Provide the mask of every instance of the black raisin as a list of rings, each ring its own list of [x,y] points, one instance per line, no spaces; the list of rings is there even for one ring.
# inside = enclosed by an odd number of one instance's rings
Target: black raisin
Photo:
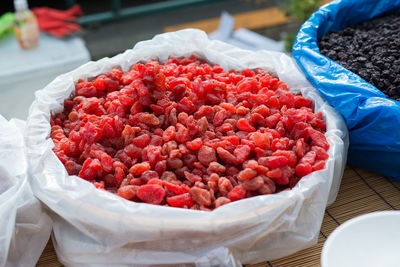
[[[321,38],[318,44],[322,54],[337,62],[358,75],[375,86],[389,97],[396,100],[400,99],[400,49],[400,35],[399,31],[400,25],[400,14],[385,14],[377,18],[354,25],[351,25],[340,32],[331,32]]]

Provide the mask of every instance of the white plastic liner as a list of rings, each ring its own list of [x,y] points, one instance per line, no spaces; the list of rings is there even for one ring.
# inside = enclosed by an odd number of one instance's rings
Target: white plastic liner
[[[22,132],[18,127],[23,127],[23,122],[15,120],[8,121],[0,115],[0,266],[14,267],[15,266],[34,266],[39,258],[50,236],[52,224],[50,217],[43,212],[40,202],[34,196],[28,182],[27,171],[27,162],[24,151],[24,142]]]
[[[36,99],[31,106],[25,133],[32,174],[32,184],[35,195],[54,211],[54,232],[53,241],[59,260],[67,266],[137,266],[157,264],[179,264],[194,263],[199,266],[235,266],[283,257],[316,243],[329,195],[329,202],[333,202],[336,197],[345,165],[348,142],[347,129],[342,119],[330,106],[326,104],[300,71],[291,58],[281,53],[264,51],[254,52],[239,49],[219,41],[210,41],[203,31],[189,29],[155,36],[152,40],[138,43],[134,48],[114,57],[88,63],[73,71],[60,76],[42,90],[36,92]],[[69,176],[64,167],[52,151],[53,144],[50,138],[50,112],[62,112],[64,100],[73,92],[75,80],[93,77],[119,65],[125,72],[136,62],[157,59],[163,62],[170,56],[180,57],[194,54],[211,62],[218,63],[225,69],[262,68],[274,72],[294,90],[315,101],[316,111],[322,111],[327,122],[326,136],[330,145],[329,156],[325,169],[305,176],[294,189],[276,194],[253,197],[223,206],[211,212],[196,211],[130,202],[110,193],[96,189],[92,184],[75,176]]]

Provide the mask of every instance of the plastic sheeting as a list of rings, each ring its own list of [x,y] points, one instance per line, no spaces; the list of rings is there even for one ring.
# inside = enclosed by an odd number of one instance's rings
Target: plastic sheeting
[[[9,122],[0,115],[0,222],[0,266],[12,267],[23,266],[34,266],[39,258],[50,236],[52,223],[48,215],[46,215],[42,209],[40,202],[34,197],[27,177],[27,163],[24,151],[24,144],[22,132],[19,128],[23,126],[23,122],[15,120]]]
[[[349,129],[350,143],[348,158],[349,162],[368,169],[373,170],[400,181],[400,102],[385,97],[383,93],[357,75],[319,53],[317,40],[332,30],[339,31],[350,25],[370,19],[389,11],[400,12],[400,0],[343,0],[341,1],[334,1],[322,7],[309,18],[300,29],[293,47],[293,55],[309,81],[316,87],[326,101],[342,114]]]
[[[283,41],[276,41],[272,39],[266,37],[257,33],[244,28],[240,28],[234,31],[235,22],[235,18],[228,13],[229,12],[224,11],[221,15],[219,25],[217,30],[209,34],[208,37],[213,40],[219,40],[224,42],[235,46],[240,48],[254,51],[261,50],[266,50],[280,52],[285,52]]]
[[[347,131],[343,120],[330,106],[326,104],[297,68],[294,61],[284,54],[264,51],[256,53],[239,49],[219,41],[210,41],[204,32],[197,30],[184,30],[155,36],[152,40],[138,43],[134,48],[114,57],[86,64],[71,72],[60,76],[42,90],[38,91],[27,121],[26,138],[32,173],[32,184],[35,194],[54,211],[54,235],[53,241],[59,260],[67,266],[138,266],[156,264],[183,264],[194,263],[198,266],[238,266],[242,263],[253,263],[285,256],[316,243],[328,198],[332,202],[336,197],[344,167],[348,142]],[[326,136],[330,144],[329,157],[325,169],[311,174],[303,178],[294,189],[276,194],[253,197],[225,205],[211,212],[189,210],[131,202],[105,191],[99,190],[83,179],[68,175],[64,167],[51,150],[54,145],[49,137],[50,127],[49,121],[51,112],[60,112],[63,108],[63,102],[74,90],[74,81],[93,77],[119,65],[126,72],[134,63],[156,58],[162,62],[171,56],[179,57],[191,54],[218,63],[225,69],[262,68],[274,72],[295,91],[301,90],[304,95],[314,100],[317,111],[322,111],[327,121]]]

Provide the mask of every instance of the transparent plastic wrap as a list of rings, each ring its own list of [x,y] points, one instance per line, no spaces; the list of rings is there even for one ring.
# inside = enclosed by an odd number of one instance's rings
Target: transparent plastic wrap
[[[27,163],[24,151],[24,144],[22,132],[19,128],[23,127],[23,121],[12,120],[9,122],[0,115],[0,222],[0,266],[14,267],[21,266],[34,266],[39,258],[50,236],[52,224],[50,217],[43,212],[41,204],[34,196],[28,182],[27,173]]]
[[[71,72],[60,76],[42,90],[36,92],[36,99],[31,107],[25,132],[32,174],[32,183],[36,196],[54,211],[54,232],[53,241],[59,260],[67,266],[135,266],[158,264],[179,264],[194,263],[199,266],[238,266],[277,258],[288,255],[316,243],[327,201],[333,202],[338,191],[345,163],[348,143],[347,130],[341,116],[322,100],[315,89],[309,84],[292,59],[281,53],[263,51],[253,52],[242,50],[218,41],[210,41],[204,32],[190,29],[156,36],[151,40],[138,43],[134,48],[112,58],[105,58],[97,62],[90,62]],[[82,179],[68,175],[63,165],[52,151],[53,143],[49,137],[50,129],[49,121],[51,112],[63,111],[63,100],[69,97],[74,88],[75,81],[92,77],[118,66],[127,71],[134,63],[156,58],[163,63],[169,56],[180,57],[194,54],[211,62],[218,63],[225,69],[262,68],[275,73],[290,86],[292,91],[302,91],[303,95],[314,100],[317,111],[322,111],[327,122],[326,136],[330,145],[329,156],[325,169],[307,175],[291,190],[276,194],[253,197],[225,205],[211,212],[189,210],[131,202],[105,191],[96,189],[92,184]]]

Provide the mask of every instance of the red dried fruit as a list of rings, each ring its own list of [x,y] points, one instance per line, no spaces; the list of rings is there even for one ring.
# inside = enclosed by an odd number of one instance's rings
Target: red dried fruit
[[[280,168],[274,169],[267,172],[267,176],[273,179],[276,183],[281,184],[287,184],[288,180],[287,182],[286,179],[283,179],[282,181],[283,175],[282,170]]]
[[[235,201],[240,200],[244,198],[245,198],[246,194],[246,190],[244,189],[242,185],[237,185],[239,186],[235,186],[228,194],[228,198],[232,201]]]
[[[78,176],[87,180],[91,180],[95,178],[97,175],[98,171],[102,170],[101,169],[101,164],[99,160],[97,159],[93,159],[89,158],[84,161],[82,168],[78,175]]]
[[[241,163],[245,161],[249,156],[251,151],[250,147],[247,145],[238,145],[233,152],[237,159],[237,163]]]
[[[164,171],[164,172],[161,176],[161,180],[164,180],[169,182],[173,181],[177,181],[177,176],[175,175],[176,174],[170,171]]]
[[[163,139],[165,143],[166,142],[170,141],[174,139],[176,134],[176,131],[174,126],[170,126],[164,131],[163,135]]]
[[[154,178],[150,179],[147,183],[148,184],[156,184],[161,186],[162,185],[163,185],[162,181],[160,179],[156,178]],[[142,178],[143,180],[143,177]]]
[[[121,197],[126,199],[129,200],[133,199],[136,195],[137,191],[139,187],[134,185],[125,185],[127,186],[120,187],[117,192],[117,194]]]
[[[137,137],[133,138],[132,143],[138,147],[143,148],[147,146],[150,143],[151,139],[150,135],[148,134],[144,134]]]
[[[206,117],[202,117],[202,118],[198,120],[198,130],[200,134],[204,135],[208,128],[208,122]]]
[[[196,184],[194,183],[202,181],[202,178],[199,176],[194,174],[187,171],[184,172],[185,178],[192,184]]]
[[[271,194],[276,192],[276,187],[275,182],[271,179],[265,176],[262,176],[264,181],[264,185],[257,191],[261,194]]]
[[[278,156],[274,156],[266,157],[267,161],[267,167],[269,167],[271,169],[279,168],[285,166],[287,163],[288,165],[288,158],[284,156],[276,155]]]
[[[72,122],[77,121],[79,119],[79,115],[78,112],[74,111],[73,111],[68,115],[68,119]]]
[[[149,184],[141,186],[137,189],[136,196],[146,203],[158,205],[159,204],[163,201],[166,194],[166,193],[162,186],[161,186],[157,184]]]
[[[165,172],[167,168],[167,164],[166,160],[160,160],[162,161],[158,161],[155,165],[154,170],[160,175],[161,175]]]
[[[138,147],[133,144],[131,144],[127,146],[122,150],[130,157],[133,158],[140,158],[142,154],[142,149]]]
[[[186,127],[179,123],[176,124],[177,131],[175,136],[175,140],[180,143],[186,143],[190,138],[188,129]]]
[[[222,103],[218,106],[220,106],[231,113],[234,114],[236,113],[236,109],[234,105],[230,103]]]
[[[80,171],[82,167],[82,166],[73,161],[68,160],[65,164],[64,164],[67,171],[69,175],[78,175],[78,174]]]
[[[216,199],[215,202],[215,208],[217,208],[223,205],[230,203],[232,201],[228,198],[224,197],[220,197]]]
[[[204,206],[210,206],[211,204],[211,195],[209,191],[197,187],[193,187],[190,189],[190,193],[194,201],[198,204]]]
[[[216,126],[220,126],[227,117],[228,119],[231,115],[231,113],[225,110],[221,110],[217,112],[216,111],[213,121],[213,125]]]
[[[245,190],[250,191],[254,191],[258,190],[264,185],[264,181],[262,177],[263,176],[257,176],[251,179],[245,180],[242,185]]]
[[[97,96],[97,90],[95,86],[90,82],[86,82],[82,81],[84,82],[77,83],[75,87],[75,92],[76,96],[90,97],[94,97]]]
[[[270,141],[269,136],[268,134],[264,134],[259,132],[255,132],[253,135],[254,144],[259,147],[263,149],[269,149],[270,147]]]
[[[218,187],[219,191],[223,196],[227,196],[229,192],[233,189],[233,187],[231,183],[227,178],[223,177],[221,177],[218,181]]]
[[[250,112],[250,109],[243,106],[241,106],[237,108],[236,113],[240,115],[245,115]]]
[[[142,114],[144,115],[140,116],[139,121],[149,126],[153,127],[159,125],[160,122],[158,118],[153,114]]]
[[[181,158],[182,156],[182,154],[180,150],[178,149],[174,149],[170,151],[169,156],[170,159],[177,158]]]
[[[251,179],[255,177],[256,175],[257,177],[257,171],[251,168],[246,168],[240,172],[238,176],[238,179],[241,181],[243,181]]]
[[[315,161],[316,157],[316,152],[314,151],[309,151],[303,158],[302,157],[296,167],[296,174],[300,177],[302,177],[312,172],[313,170],[313,168],[312,167]]]
[[[151,140],[149,144],[149,145],[156,146],[161,148],[161,147],[163,144],[163,140],[161,136],[154,134],[151,138]]]
[[[156,171],[148,170],[150,171],[146,171],[141,175],[141,179],[142,178],[146,180],[149,181],[153,179],[158,179],[159,177],[158,173]]]
[[[314,146],[318,146],[322,148],[326,151],[330,148],[329,143],[328,143],[324,134],[310,127],[307,128],[309,138],[312,140],[311,145]]]
[[[312,165],[308,164],[300,164],[296,166],[296,175],[299,175],[297,176],[302,177],[312,172],[313,170]]]
[[[218,155],[222,161],[228,164],[236,165],[237,164],[237,160],[235,156],[225,149],[221,148],[223,147],[218,147],[217,150]]]
[[[185,193],[180,195],[169,197],[167,197],[166,200],[169,205],[173,207],[181,207],[190,208],[193,206],[194,202],[194,201],[190,193]]]
[[[305,175],[313,171],[323,169],[329,156],[325,151],[330,148],[324,134],[326,126],[321,112],[313,113],[313,102],[300,95],[294,96],[284,82],[261,69],[224,72],[220,66],[206,63],[192,56],[183,59],[171,58],[163,64],[150,59],[146,64],[136,63],[126,74],[117,68],[94,77],[93,82],[78,80],[75,89],[76,98],[64,100],[64,111],[51,118],[51,137],[54,143],[53,151],[65,166],[68,173],[90,181],[95,187],[111,191],[133,202],[139,199],[145,202],[192,209],[209,210],[233,201],[262,194],[270,194],[279,191],[290,189]]]
[[[250,118],[252,122],[260,125],[264,125],[265,124],[265,120],[263,116],[257,113],[252,113],[250,116]]]
[[[221,174],[219,173],[224,173],[226,171],[226,167],[217,162],[211,162],[209,165],[208,170],[211,172],[217,173]]]
[[[192,141],[190,141],[186,142],[186,147],[192,150],[197,150],[201,148],[203,144],[201,138],[197,138]]]
[[[311,108],[313,104],[312,100],[302,97],[304,96],[298,95],[294,97],[294,104],[295,108],[297,108],[306,107]]]
[[[319,160],[315,162],[312,167],[313,171],[322,170],[325,166],[325,160]]]
[[[181,159],[177,158],[168,158],[167,161],[167,166],[172,169],[178,169],[182,167],[183,165],[183,161]]]
[[[173,183],[169,182],[165,180],[165,181],[162,182],[162,183],[168,191],[176,195],[180,195],[185,193],[189,193],[190,192],[190,188],[187,185],[183,184],[178,184],[180,185]],[[176,176],[175,179],[173,179],[169,178],[170,181],[172,181],[176,180]],[[163,178],[165,179],[165,177]]]
[[[189,149],[183,144],[179,144],[179,147],[178,145],[179,150],[182,155],[186,155],[190,153]]]
[[[138,163],[132,166],[129,170],[129,172],[133,175],[140,175],[146,171],[150,170],[151,168],[150,164],[147,162],[141,162],[143,163]]]
[[[281,114],[280,113],[276,113],[274,114],[269,116],[265,118],[265,121],[268,127],[271,128],[275,127],[275,126],[281,118]]]
[[[287,158],[288,159],[287,164],[290,167],[295,167],[295,166],[297,162],[297,157],[294,151],[290,150],[277,150],[271,155],[274,156],[283,156]]]
[[[329,154],[322,148],[318,146],[314,146],[310,148],[312,149],[311,150],[316,152],[316,159],[318,160],[322,160],[324,161],[328,159],[329,158]]]
[[[252,110],[253,113],[257,113],[264,117],[267,117],[269,115],[270,111],[268,107],[264,105],[260,105],[256,107]]]
[[[238,136],[234,135],[230,136],[223,136],[222,135],[221,140],[228,141],[232,144],[232,145],[237,146],[239,145],[240,139]]]
[[[207,166],[212,162],[213,162],[217,161],[216,154],[213,148],[207,146],[203,146],[199,149],[198,154],[198,159],[202,164]]]
[[[249,123],[249,121],[243,118],[242,118],[237,121],[237,125],[238,129],[243,130],[241,131],[253,132],[257,130]]]

